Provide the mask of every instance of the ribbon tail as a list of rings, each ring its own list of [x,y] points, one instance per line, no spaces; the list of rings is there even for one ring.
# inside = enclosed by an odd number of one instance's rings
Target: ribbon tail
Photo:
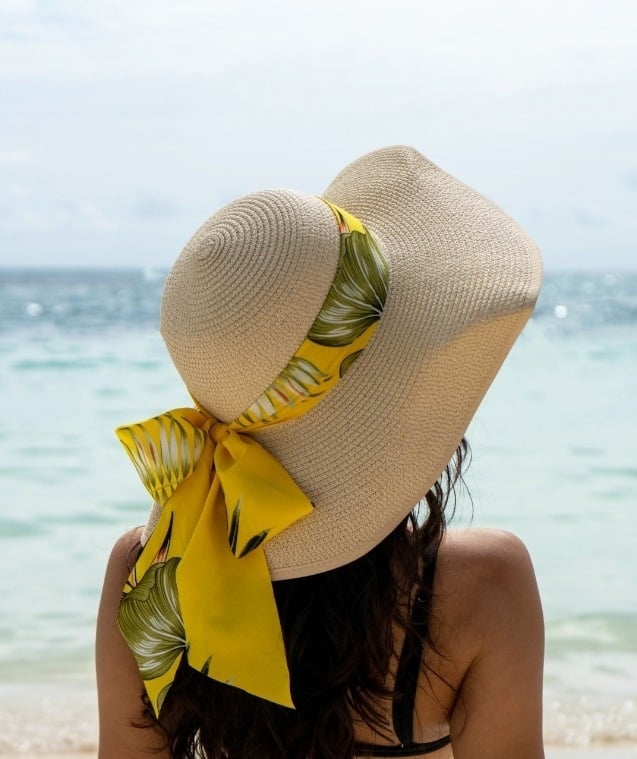
[[[177,584],[185,631],[188,665],[215,679],[276,703],[293,708],[288,667],[277,608],[263,548],[259,547],[240,559],[236,558],[229,547],[225,500],[219,478],[216,472],[201,516],[177,570]]]
[[[234,554],[239,557],[243,557],[313,511],[313,507],[309,499],[282,465],[255,440],[232,431],[216,448],[214,455],[215,468],[223,489],[227,513],[228,539]]]

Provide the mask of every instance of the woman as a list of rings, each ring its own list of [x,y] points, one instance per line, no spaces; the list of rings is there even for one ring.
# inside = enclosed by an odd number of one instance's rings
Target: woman
[[[187,245],[165,282],[160,331],[197,408],[177,409],[117,432],[155,503],[148,525],[127,534],[115,545],[107,571],[98,621],[97,654],[101,759],[120,757],[291,757],[414,756],[537,759],[541,756],[542,615],[532,567],[524,546],[513,535],[480,529],[446,534],[444,509],[468,451],[462,434],[532,309],[540,286],[541,264],[536,246],[503,211],[408,147],[374,151],[345,168],[320,199],[287,191],[259,192],[233,202],[208,220]]]

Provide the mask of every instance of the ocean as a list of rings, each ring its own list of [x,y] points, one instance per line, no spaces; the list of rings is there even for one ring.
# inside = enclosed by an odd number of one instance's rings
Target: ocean
[[[190,402],[156,332],[163,271],[132,270],[0,270],[0,630],[0,754],[93,751],[97,741],[92,656],[95,619],[101,582],[110,547],[122,532],[144,521],[148,498],[112,431],[119,424],[138,420]],[[545,735],[548,746],[634,744],[637,749],[637,465],[634,443],[637,420],[637,273],[549,272],[535,313],[487,395],[467,434],[474,454],[466,479],[472,499],[461,493],[452,525],[492,525],[513,531],[525,541],[534,560],[546,617]]]

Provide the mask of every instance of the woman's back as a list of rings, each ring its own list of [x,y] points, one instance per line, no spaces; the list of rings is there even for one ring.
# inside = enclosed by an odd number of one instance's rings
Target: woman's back
[[[531,562],[521,541],[506,532],[471,529],[447,532],[438,551],[429,620],[431,637],[436,650],[426,649],[419,669],[413,717],[413,740],[417,743],[431,743],[451,734],[452,744],[426,756],[460,759],[511,759],[539,759],[543,756],[541,726],[541,695],[543,644],[542,614]],[[140,697],[143,687],[134,657],[114,626],[123,582],[128,575],[131,553],[137,549],[140,529],[124,535],[113,550],[105,583],[98,624],[97,666],[100,685],[100,759],[138,758],[144,751],[161,748],[164,736],[153,728],[141,729],[132,725],[145,721]],[[372,730],[360,716],[352,712],[356,744],[389,746],[388,756],[400,742],[393,727],[382,736]],[[390,694],[395,694],[395,673],[406,636],[401,625],[393,625],[393,653],[385,685]],[[392,701],[390,697],[380,704],[382,717],[392,726]],[[158,759],[166,759],[171,754],[159,751]],[[419,586],[412,587],[412,602]],[[359,751],[358,758],[370,755]],[[406,593],[400,603],[407,603]]]

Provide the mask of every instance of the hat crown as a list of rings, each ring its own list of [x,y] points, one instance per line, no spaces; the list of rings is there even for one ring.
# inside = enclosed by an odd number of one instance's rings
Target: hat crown
[[[334,276],[339,256],[339,231],[331,209],[317,197],[287,190],[269,190],[244,196],[219,210],[200,227],[182,251],[166,281],[162,301],[160,330],[173,360],[192,395],[216,418],[228,422],[237,417],[257,398],[286,365],[307,334],[322,304]]]

